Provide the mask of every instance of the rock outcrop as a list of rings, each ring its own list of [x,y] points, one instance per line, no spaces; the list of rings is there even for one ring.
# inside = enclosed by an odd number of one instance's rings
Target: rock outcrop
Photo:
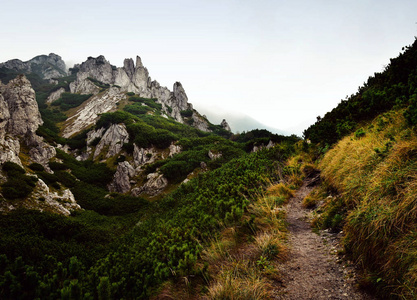
[[[210,150],[209,149],[208,156],[211,160],[213,160],[218,159],[222,157],[222,153],[220,152],[216,152],[214,153]]]
[[[80,74],[77,78],[77,80],[72,82],[69,85],[71,94],[72,93],[84,94],[86,95],[91,94],[95,95],[99,93],[100,92],[100,88],[96,85],[89,79],[88,78],[88,74],[86,73],[80,73]]]
[[[148,163],[153,163],[156,159],[157,151],[154,147],[148,148],[140,148],[135,144],[134,143],[134,148],[133,155],[134,163],[136,167],[140,167]]]
[[[3,63],[0,63],[0,67],[4,67],[20,73],[34,73],[38,75],[43,79],[59,78],[62,77],[67,76],[67,72],[65,63],[60,56],[52,53],[48,55],[43,55],[37,56],[28,61],[24,62],[18,59],[13,59]]]
[[[120,162],[118,165],[112,181],[110,185],[109,186],[109,190],[113,192],[125,193],[129,191],[131,187],[130,179],[136,175],[136,173],[135,169],[131,166],[129,162],[125,161],[124,162]]]
[[[70,215],[72,210],[80,210],[81,208],[76,202],[74,196],[70,190],[66,189],[59,193],[50,191],[49,187],[39,178],[35,189],[31,196],[32,200],[37,200],[36,206],[33,207],[27,206],[27,208],[33,208],[46,210],[65,215]]]
[[[114,67],[106,60],[104,56],[100,56],[96,58],[90,57],[86,61],[81,64],[76,66],[79,70],[77,74],[77,79],[69,85],[72,93],[91,94],[97,94],[100,89],[91,82],[91,78],[105,84],[120,87],[120,92],[133,92],[141,97],[150,98],[156,98],[158,102],[162,104],[162,109],[164,113],[172,117],[179,122],[183,123],[184,121],[180,111],[189,110],[193,110],[192,105],[188,102],[188,98],[182,85],[178,82],[174,83],[172,92],[166,87],[162,87],[156,80],[152,81],[148,71],[143,65],[140,57],[137,56],[135,65],[132,59],[125,59],[123,67],[119,68]],[[201,130],[208,131],[208,121],[194,112],[200,119],[196,122]]]
[[[168,180],[162,175],[164,174],[156,173],[151,173],[147,175],[147,181],[143,186],[132,189],[132,195],[135,196],[139,196],[143,194],[146,194],[150,196],[154,196],[160,194],[168,185]]]
[[[106,153],[104,157],[108,158],[118,154],[121,150],[124,143],[129,143],[129,135],[124,124],[112,124],[107,130],[102,137],[100,141],[96,147],[93,157],[94,160],[100,155],[104,148],[106,148]]]
[[[30,83],[24,75],[19,75],[18,77],[10,81],[7,85],[0,88],[7,105],[10,116],[7,125],[7,132],[12,135],[17,136],[33,135],[39,126],[43,124],[36,100],[35,92]]]
[[[59,89],[51,93],[46,100],[46,103],[49,104],[50,104],[55,101],[58,100],[65,91],[65,88],[59,88]]]
[[[223,119],[220,125],[222,128],[230,132],[231,132],[231,129],[228,123],[225,119]]]
[[[87,100],[78,110],[75,114],[66,121],[65,128],[63,131],[63,136],[67,138],[83,130],[96,123],[99,118],[100,114],[108,112],[117,108],[116,104],[126,98],[125,94],[120,92],[120,89],[117,87],[111,87],[104,92],[94,96]]]
[[[257,145],[253,146],[253,148],[251,152],[255,152],[265,149],[269,149],[274,147],[275,145],[275,143],[270,140],[268,144],[266,146],[263,144],[262,144],[258,146]]]
[[[36,131],[43,122],[37,105],[35,93],[30,83],[24,75],[20,75],[12,80],[6,85],[0,84],[0,107],[1,111],[0,116],[0,163],[7,161],[11,161],[21,165],[19,157],[21,143],[30,148],[29,154],[34,162],[40,163],[48,169],[47,163],[51,157],[55,156],[56,152],[53,147],[43,142],[42,138],[36,135]]]

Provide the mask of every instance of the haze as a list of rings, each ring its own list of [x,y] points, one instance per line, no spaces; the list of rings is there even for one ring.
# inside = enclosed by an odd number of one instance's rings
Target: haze
[[[229,114],[250,116],[266,126],[290,133],[301,135],[303,130],[313,123],[318,115],[322,116],[348,95],[356,92],[358,87],[373,73],[382,71],[392,57],[397,57],[402,47],[412,43],[417,29],[416,21],[417,1],[358,1],[301,1],[194,0],[166,1],[76,1],[71,2],[51,1],[8,1],[2,4],[0,62],[18,58],[25,61],[37,55],[55,53],[61,56],[70,68],[75,63],[85,61],[88,56],[104,55],[113,65],[122,66],[124,58],[140,55],[152,78],[171,89],[174,82],[179,81],[183,84],[189,99],[196,109],[218,123]],[[247,130],[251,128],[232,128],[234,130]]]

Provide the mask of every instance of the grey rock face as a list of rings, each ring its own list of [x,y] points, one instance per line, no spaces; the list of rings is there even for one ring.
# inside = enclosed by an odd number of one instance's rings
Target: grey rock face
[[[71,211],[78,210],[82,209],[76,202],[74,196],[70,190],[68,189],[58,192],[52,192],[42,179],[38,179],[35,187],[33,192],[29,195],[27,201],[26,200],[10,203],[6,201],[0,203],[0,212],[9,212],[18,208],[34,209],[42,211],[48,211],[68,216],[71,214]]]
[[[112,67],[109,62],[105,59],[102,55],[96,58],[89,57],[86,62],[82,63],[79,68],[79,73],[78,71],[77,76],[83,76],[84,78],[91,77],[104,83],[109,84],[113,83],[113,72]]]
[[[209,128],[209,124],[207,120],[199,114],[194,111],[192,116],[193,122],[193,127],[203,131],[209,132],[211,131]]]
[[[138,196],[142,194],[146,194],[152,196],[158,195],[159,194],[166,188],[168,184],[168,180],[163,176],[163,174],[156,173],[152,173],[147,175],[147,181],[143,186],[136,188],[135,187],[132,191],[132,195],[134,196]]]
[[[10,115],[9,121],[7,125],[7,132],[15,136],[23,136],[27,134],[34,134],[39,126],[43,124],[36,100],[35,93],[30,83],[24,75],[20,75],[9,82],[3,91],[3,97],[7,104]]]
[[[6,137],[0,140],[0,164],[2,164],[8,161],[13,162],[22,166],[22,164],[19,157],[20,149],[20,143],[18,139],[10,136],[6,136]]]
[[[72,210],[80,210],[81,208],[76,202],[74,196],[70,190],[66,189],[61,193],[51,192],[48,186],[39,178],[34,191],[31,196],[32,198],[37,199],[43,198],[45,200],[36,202],[36,207],[26,207],[28,208],[43,209],[47,209],[66,216],[70,215]]]
[[[139,148],[135,143],[134,146],[134,151],[133,153],[134,163],[136,167],[140,167],[148,163],[152,163],[154,162],[156,158],[157,150],[151,147],[151,148],[144,149],[146,148]]]
[[[64,88],[61,88],[51,93],[46,100],[47,101],[45,102],[49,104],[57,100],[61,97],[62,93],[66,92]]]
[[[48,162],[51,157],[55,156],[56,152],[53,147],[44,143],[40,137],[36,135],[36,131],[43,122],[41,118],[35,96],[35,92],[32,88],[30,83],[24,75],[20,75],[5,85],[0,84],[0,92],[1,90],[0,100],[0,163],[10,161],[21,164],[19,157],[20,149],[20,141],[31,148],[29,153],[33,161],[40,163],[46,167]]]
[[[47,171],[51,171],[49,169],[48,163],[51,158],[56,156],[56,152],[55,148],[44,142],[42,140],[40,137],[36,136],[36,141],[32,142],[32,146],[29,152],[29,154],[32,160],[44,166]]]
[[[123,144],[129,142],[129,135],[124,124],[112,124],[107,130],[101,139],[95,150],[93,158],[94,160],[98,157],[105,147],[108,148],[107,152],[105,156],[107,158],[111,157],[117,154],[121,151]]]
[[[220,153],[222,152],[214,153],[210,150],[209,149],[208,155],[211,160],[214,160],[222,157],[222,153]]]
[[[111,87],[103,93],[94,96],[87,100],[83,106],[70,118],[66,121],[68,122],[66,127],[63,131],[63,136],[67,138],[81,131],[94,124],[99,118],[99,114],[111,111],[112,109],[116,109],[116,104],[126,98],[126,95],[120,91],[120,89],[116,87]]]
[[[176,154],[180,153],[182,149],[181,146],[177,145],[176,146],[173,142],[169,147],[169,157],[171,157],[175,155]]]
[[[93,83],[87,78],[88,74],[89,73],[79,73],[77,74],[77,78],[75,81],[71,82],[69,86],[70,88],[71,93],[86,94],[84,95],[91,94],[95,95],[99,93],[100,89],[100,88]]]
[[[131,189],[130,178],[134,177],[136,173],[134,168],[126,161],[119,163],[116,171],[114,175],[113,180],[109,186],[109,190],[113,192],[125,193],[129,191]]]
[[[0,140],[2,140],[5,138],[7,126],[8,122],[10,118],[10,113],[8,109],[8,106],[1,93],[5,86],[2,85],[0,81]]]
[[[225,119],[224,118],[220,125],[222,128],[230,132],[231,132],[231,129],[229,125]]]
[[[24,62],[18,59],[13,59],[3,63],[0,63],[0,67],[4,67],[13,70],[17,72],[28,73],[33,73],[38,74],[41,78],[46,79],[57,78],[62,77],[67,75],[66,67],[65,63],[60,56],[52,53],[48,55],[43,55],[37,56],[28,61]]]
[[[251,152],[255,152],[265,149],[269,149],[275,146],[275,143],[274,143],[270,140],[268,144],[266,146],[263,144],[262,144],[258,146],[254,146]]]

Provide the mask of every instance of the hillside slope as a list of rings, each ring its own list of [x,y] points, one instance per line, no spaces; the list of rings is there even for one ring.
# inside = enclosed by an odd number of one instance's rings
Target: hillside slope
[[[388,112],[377,117],[374,121],[355,133],[345,137],[327,152],[319,164],[325,184],[324,189],[330,197],[324,199],[323,206],[319,208],[316,224],[321,227],[343,228],[345,235],[343,242],[347,253],[364,271],[364,282],[372,283],[380,292],[393,298],[415,299],[417,295],[417,246],[416,242],[417,222],[417,136],[414,129],[409,127],[403,115],[403,110]]]
[[[277,182],[283,161],[293,150],[298,138],[276,135],[262,129],[236,135],[227,130],[229,124],[214,125],[192,108],[180,83],[174,83],[173,92],[151,80],[139,59],[135,65],[127,59],[123,68],[112,67],[103,57],[89,59],[72,70],[70,75],[45,80],[32,72],[16,76],[16,70],[6,68],[10,63],[0,68],[0,75],[8,84],[0,84],[0,105],[1,109],[0,136],[0,298],[5,299],[146,299],[166,280],[193,277],[204,278],[206,271],[195,264],[201,256],[202,247],[218,234],[224,224],[242,226],[245,222],[243,215],[259,193],[263,192],[270,182]]]

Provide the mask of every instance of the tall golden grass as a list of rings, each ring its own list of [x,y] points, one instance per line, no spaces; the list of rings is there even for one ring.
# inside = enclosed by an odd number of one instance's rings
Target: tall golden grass
[[[365,136],[357,137],[353,134],[340,141],[334,148],[327,152],[319,165],[325,182],[340,193],[343,204],[348,210],[344,230],[346,234],[344,242],[347,251],[367,272],[371,281],[382,289],[388,288],[393,298],[416,299],[417,295],[417,148],[417,135],[407,127],[401,111],[387,113],[379,117],[365,129]]]

